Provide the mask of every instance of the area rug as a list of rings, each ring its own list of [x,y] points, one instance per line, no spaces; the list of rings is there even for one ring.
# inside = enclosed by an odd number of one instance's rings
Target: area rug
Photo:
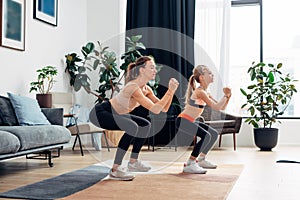
[[[107,176],[110,169],[108,167],[96,165],[92,165],[82,169],[60,175],[56,177],[47,179],[42,181],[5,192],[0,194],[0,198],[8,198],[29,199],[56,199],[60,198],[65,197],[74,193],[85,189],[98,182]]]
[[[175,163],[170,166],[157,173],[145,173],[147,174],[138,173],[133,181],[118,181],[106,179],[86,189],[64,198],[62,200],[101,199],[110,199],[153,200],[162,199],[167,200],[182,199],[198,199],[221,200],[226,199],[243,169],[243,165],[234,164],[230,164],[219,165],[217,169],[208,170],[207,174],[192,174],[182,173],[182,163]]]

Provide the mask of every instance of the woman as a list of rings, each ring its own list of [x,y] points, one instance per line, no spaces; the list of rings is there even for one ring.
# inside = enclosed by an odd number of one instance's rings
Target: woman
[[[128,171],[135,172],[144,172],[148,171],[152,168],[145,165],[138,159],[138,155],[150,130],[150,122],[143,118],[130,114],[130,112],[140,105],[152,112],[156,114],[163,112],[167,112],[171,104],[172,98],[179,84],[177,80],[173,78],[170,79],[168,91],[164,95],[161,100],[156,97],[150,87],[146,85],[150,80],[154,79],[157,72],[153,58],[146,56],[144,56],[137,59],[135,63],[131,63],[128,67],[124,88],[118,94],[108,101],[96,105],[95,108],[97,117],[100,127],[110,130],[123,130],[125,133],[120,140],[118,146],[113,166],[110,172],[111,178],[122,180],[132,180],[134,176],[126,171],[126,168],[121,167],[123,158],[131,143],[133,143],[132,151],[128,165]]]
[[[183,134],[196,135],[202,139],[195,145],[191,154],[186,164],[183,169],[183,172],[203,174],[206,173],[206,170],[202,168],[216,168],[217,166],[207,161],[205,157],[208,152],[213,146],[218,136],[218,132],[211,127],[201,122],[196,122],[195,119],[199,118],[203,111],[205,106],[209,106],[213,109],[217,110],[221,110],[225,109],[231,96],[231,89],[227,87],[223,88],[224,95],[220,101],[218,102],[211,97],[207,91],[209,84],[213,82],[213,75],[207,66],[199,65],[193,69],[193,73],[190,78],[187,90],[186,97],[185,107],[183,111],[179,114],[176,120],[176,127],[178,130],[178,134]],[[196,87],[196,83],[200,84]]]

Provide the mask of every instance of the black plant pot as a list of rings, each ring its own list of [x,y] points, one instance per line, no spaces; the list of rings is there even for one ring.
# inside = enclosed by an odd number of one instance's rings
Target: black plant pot
[[[270,151],[277,145],[278,137],[278,129],[276,128],[255,128],[254,131],[254,138],[256,146],[260,148],[261,151]]]

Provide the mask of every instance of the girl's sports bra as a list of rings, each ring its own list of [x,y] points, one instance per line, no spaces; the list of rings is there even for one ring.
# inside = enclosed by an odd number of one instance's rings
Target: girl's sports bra
[[[190,98],[188,101],[188,104],[191,106],[198,108],[203,108],[207,105],[202,105],[196,104],[196,100],[194,100]]]

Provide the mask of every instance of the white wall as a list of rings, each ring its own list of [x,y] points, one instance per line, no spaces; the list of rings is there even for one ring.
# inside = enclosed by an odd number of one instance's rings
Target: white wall
[[[125,24],[126,0],[109,0],[111,1],[103,0],[89,0],[87,4],[87,8],[88,12],[87,14],[88,18],[87,26],[88,32],[87,34],[88,40],[105,42],[114,38],[120,34],[124,33],[125,29]]]
[[[48,65],[51,65],[57,67],[59,72],[57,79],[56,77],[57,82],[54,86],[53,91],[66,91],[70,90],[68,80],[64,70],[64,55],[75,50],[81,51],[80,50],[81,45],[86,42],[87,34],[86,35],[87,27],[87,5],[86,0],[65,0],[59,1],[58,10],[58,26],[56,27],[44,23],[33,18],[33,1],[26,1],[26,12],[25,35],[25,51],[19,51],[6,48],[0,46],[0,67],[1,71],[0,76],[0,94],[5,96],[7,91],[23,95],[35,97],[34,93],[29,94],[30,82],[35,81],[36,79],[36,70],[41,67]]]
[[[116,53],[118,58],[120,58],[120,56],[124,51],[124,42],[125,20],[126,4],[126,0],[109,0],[111,1],[103,0],[87,0],[87,40],[85,43],[90,42],[94,42],[97,46],[97,40],[105,46],[108,46],[110,50]],[[94,104],[96,97],[88,94],[84,91],[79,91],[81,92],[76,93],[76,102],[88,107]],[[91,89],[93,90],[97,89],[99,78],[98,73],[94,71],[94,72],[89,73],[91,80]]]
[[[106,43],[112,50],[119,54],[124,52],[124,39],[120,40],[120,35],[124,35],[125,25],[125,17],[126,1],[112,0],[109,1],[105,0],[66,0],[58,2],[58,26],[56,27],[46,24],[33,18],[33,1],[26,1],[25,43],[25,51],[19,51],[6,48],[0,46],[0,95],[6,95],[7,91],[31,97],[35,97],[35,93],[29,93],[30,82],[35,81],[37,77],[36,70],[44,66],[49,65],[57,67],[59,72],[54,86],[52,92],[68,92],[72,90],[69,84],[69,76],[64,72],[65,66],[65,55],[74,52],[82,57],[81,51],[81,47],[89,41],[98,41]],[[94,105],[95,97],[87,95],[85,91],[81,91],[75,94],[75,101],[86,106]],[[90,76],[94,83],[98,81],[97,72]],[[91,88],[96,90],[96,87]]]

